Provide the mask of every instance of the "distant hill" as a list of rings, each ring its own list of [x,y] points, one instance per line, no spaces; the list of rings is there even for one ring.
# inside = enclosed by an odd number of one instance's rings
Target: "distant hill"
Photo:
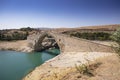
[[[79,29],[95,29],[108,30],[117,30],[115,29],[120,28],[120,24],[116,24],[114,25],[106,25],[94,26],[89,26],[83,27],[79,27]]]
[[[119,27],[120,29],[120,24],[117,24],[113,25],[106,25],[92,26],[87,26],[75,28],[64,28],[54,29],[58,32],[72,32],[70,31],[74,32],[72,31],[76,32],[74,31],[79,32],[88,32],[95,31],[93,32],[98,31],[102,32],[101,31],[107,32],[111,32],[116,31]]]
[[[107,41],[111,40],[111,37],[110,37],[112,33],[114,33],[119,27],[120,29],[120,25],[102,25],[98,26],[91,26],[81,27],[69,29],[67,30],[62,32],[61,30],[61,33],[76,37],[85,39],[92,40],[106,41],[107,39]]]

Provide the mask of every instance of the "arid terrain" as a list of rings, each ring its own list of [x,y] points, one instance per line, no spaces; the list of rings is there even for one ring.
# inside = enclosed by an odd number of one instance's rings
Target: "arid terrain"
[[[119,76],[120,74],[120,59],[117,55],[111,48],[111,46],[116,46],[116,43],[112,41],[98,41],[96,40],[92,41],[88,40],[80,39],[66,35],[63,38],[63,34],[60,34],[67,31],[68,32],[76,31],[80,32],[81,30],[86,32],[86,30],[103,31],[107,31],[111,33],[111,32],[113,33],[120,25],[109,25],[105,26],[101,26],[89,27],[85,27],[73,29],[66,29],[68,28],[63,29],[45,30],[46,31],[52,32],[56,32],[56,35],[54,35],[59,37],[55,37],[59,39],[58,41],[63,42],[66,46],[64,47],[64,51],[54,58],[47,61],[41,65],[37,67],[22,79],[25,80],[120,80]],[[26,40],[21,40],[17,41],[0,41],[0,50],[12,50],[25,52],[29,52],[32,50],[28,45],[28,41]],[[107,50],[103,50],[105,49],[107,49]],[[64,38],[67,37],[69,38]],[[62,39],[64,40],[61,40]],[[103,48],[104,46],[104,49]]]
[[[119,28],[120,28],[120,24],[116,24],[112,25],[103,25],[91,26],[87,26],[74,28],[62,28],[54,29],[54,31],[62,33],[60,32],[66,32],[77,31],[75,32],[79,31],[83,32],[94,31],[101,31],[112,32]]]
[[[11,50],[15,51],[28,52],[30,51],[30,47],[29,49],[27,40],[20,40],[18,41],[0,41],[0,50]]]
[[[119,76],[120,74],[120,59],[115,55],[110,55],[112,56],[103,57],[105,58],[100,58],[94,61],[90,67],[91,71],[93,74],[93,76],[85,75],[78,73],[80,72],[76,70],[74,71],[69,73],[62,78],[62,80],[120,80]],[[96,67],[96,64],[100,64],[98,65]]]

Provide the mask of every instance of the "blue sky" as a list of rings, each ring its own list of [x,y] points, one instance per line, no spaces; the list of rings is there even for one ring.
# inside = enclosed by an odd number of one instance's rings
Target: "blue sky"
[[[29,27],[27,26],[34,27],[46,27],[50,28],[63,27],[76,27],[85,26],[96,25],[115,24],[120,24],[120,0],[0,0],[0,29],[10,28],[14,28]]]

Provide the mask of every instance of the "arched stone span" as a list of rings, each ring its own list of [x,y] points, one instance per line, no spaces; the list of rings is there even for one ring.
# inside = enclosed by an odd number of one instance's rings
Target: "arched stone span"
[[[64,48],[63,50],[64,46],[64,45],[61,41],[61,39],[57,38],[56,37],[56,36],[46,32],[40,32],[42,33],[38,33],[28,36],[27,41],[28,39],[29,45],[28,46],[32,48],[33,51],[38,51],[42,50],[42,43],[45,37],[48,35],[53,37],[58,45],[60,49],[60,52],[63,52]]]
[[[32,50],[37,50],[37,49],[39,50],[41,46],[39,43],[42,43],[42,41],[45,37],[47,34],[48,34],[54,38],[58,45],[60,49],[61,54],[62,53],[69,52],[114,52],[114,50],[109,46],[108,46],[101,44],[93,42],[89,40],[81,39],[69,36],[66,35],[53,32],[42,32],[40,33],[34,34],[29,36],[28,38],[29,46],[30,48],[31,46]]]

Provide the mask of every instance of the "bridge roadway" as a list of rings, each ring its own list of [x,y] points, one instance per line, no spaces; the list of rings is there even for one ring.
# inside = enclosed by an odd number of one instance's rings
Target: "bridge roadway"
[[[90,41],[90,40],[81,39],[74,37],[73,37],[66,35],[58,33],[52,32],[43,32],[35,34],[29,36],[27,40],[28,40],[29,44],[29,47],[33,48],[31,49],[37,51],[41,50],[42,42],[44,38],[48,35],[52,36],[54,38],[58,45],[60,49],[61,53],[68,52],[114,52],[114,50],[109,46],[104,45]]]

